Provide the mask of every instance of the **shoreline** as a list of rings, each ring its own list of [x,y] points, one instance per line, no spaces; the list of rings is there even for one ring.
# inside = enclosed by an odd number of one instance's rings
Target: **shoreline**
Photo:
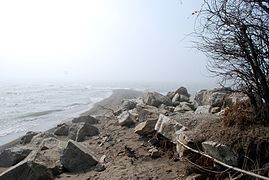
[[[101,114],[103,113],[99,111],[102,111],[101,107],[99,107],[99,105],[104,106],[111,108],[114,108],[120,104],[122,99],[129,99],[136,98],[143,95],[144,93],[145,92],[131,89],[114,89],[113,88],[112,93],[109,97],[105,98],[98,102],[94,103],[92,107],[88,110],[80,114],[79,115],[78,117],[90,115],[93,115],[98,112]],[[0,152],[1,152],[6,149],[9,148],[13,147],[19,144],[22,136],[21,136],[11,141],[0,146]],[[45,132],[52,133],[55,129],[57,125],[56,126],[47,130],[40,132]],[[68,119],[64,122],[69,122],[71,121],[70,118],[66,118]]]
[[[194,101],[190,101],[189,94],[186,88],[181,87],[165,95],[155,92],[144,92],[132,90],[120,89],[114,90],[111,96],[93,104],[91,108],[75,119],[43,132],[26,140],[24,145],[20,144],[19,139],[15,142],[8,143],[4,148],[12,147],[1,153],[3,166],[8,168],[0,168],[0,179],[13,179],[33,177],[41,178],[45,176],[49,179],[65,180],[72,179],[76,180],[95,179],[134,179],[134,176],[138,179],[166,179],[186,179],[196,177],[204,179],[213,177],[220,178],[217,174],[201,171],[189,165],[188,161],[204,167],[218,172],[220,168],[215,166],[212,159],[217,160],[225,165],[245,169],[240,165],[246,160],[239,158],[246,155],[252,160],[257,160],[261,157],[259,148],[249,155],[249,150],[254,147],[269,146],[268,127],[253,124],[252,128],[242,129],[240,125],[232,126],[227,126],[221,117],[221,111],[234,106],[238,102],[245,100],[243,96],[226,89],[217,89],[201,91],[195,96]],[[24,151],[32,151],[21,160],[12,158]],[[268,161],[268,155],[264,154],[265,161],[260,163],[259,168],[263,168]],[[240,98],[233,104],[225,104],[232,98]],[[229,169],[222,177],[229,177],[234,171]],[[267,177],[269,169],[265,169],[260,175]],[[213,98],[219,102],[217,107],[213,106],[217,102],[207,102]],[[186,162],[185,158],[192,158]]]

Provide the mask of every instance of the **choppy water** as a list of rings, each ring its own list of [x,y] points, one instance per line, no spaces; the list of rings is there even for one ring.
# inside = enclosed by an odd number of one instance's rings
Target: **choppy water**
[[[54,127],[58,124],[77,116],[91,108],[93,104],[111,95],[113,89],[119,89],[119,88],[156,91],[160,92],[164,94],[181,86],[183,84],[171,83],[134,83],[94,83],[96,84],[88,83],[19,83],[14,84],[8,83],[0,83],[0,146],[15,139],[29,131],[43,131]],[[193,93],[198,90],[198,85],[187,86],[192,94]]]
[[[4,144],[24,134],[28,131],[41,131],[46,130],[70,118],[77,116],[81,113],[91,108],[93,104],[109,96],[112,92],[110,88],[105,88],[95,87],[85,84],[41,84],[15,85],[8,84],[0,86],[0,145]]]

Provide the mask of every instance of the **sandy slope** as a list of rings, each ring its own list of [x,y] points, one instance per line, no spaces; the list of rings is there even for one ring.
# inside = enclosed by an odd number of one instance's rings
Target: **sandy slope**
[[[161,150],[161,157],[154,159],[150,157],[148,151],[151,147],[151,144],[144,140],[138,135],[134,133],[134,129],[130,128],[122,127],[117,124],[117,119],[108,111],[101,108],[98,104],[110,108],[117,109],[117,108],[123,98],[134,98],[142,95],[140,92],[123,90],[116,90],[112,96],[99,103],[92,109],[85,114],[99,115],[100,122],[97,126],[100,131],[100,136],[92,138],[84,142],[83,144],[96,153],[99,158],[104,155],[106,156],[105,162],[106,169],[101,172],[94,171],[84,172],[77,174],[64,173],[56,179],[70,179],[74,180],[99,179],[142,179],[182,179],[184,173],[179,169],[184,169],[184,164],[177,159],[173,151],[169,149],[165,150],[165,148]],[[129,157],[132,156],[124,148],[127,147],[134,151],[134,157]]]

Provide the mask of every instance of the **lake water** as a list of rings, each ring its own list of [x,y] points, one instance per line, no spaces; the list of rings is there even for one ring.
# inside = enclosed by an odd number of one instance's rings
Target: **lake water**
[[[154,90],[159,92],[166,93],[171,90],[175,90],[180,85],[176,84],[151,83],[153,84],[143,83],[123,83],[55,83],[1,83],[0,90],[0,146],[15,139],[29,131],[43,131],[52,128],[58,124],[77,116],[82,113],[90,109],[93,105],[95,103],[111,95],[113,89],[124,88],[128,88],[140,90]],[[191,88],[193,92],[195,88]]]

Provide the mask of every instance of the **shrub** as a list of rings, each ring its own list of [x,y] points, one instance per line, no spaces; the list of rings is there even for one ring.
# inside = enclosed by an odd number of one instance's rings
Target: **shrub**
[[[256,114],[253,108],[252,108],[248,102],[240,102],[238,103],[225,109],[221,119],[225,126],[232,126],[237,125],[241,126],[250,125],[258,122]]]

